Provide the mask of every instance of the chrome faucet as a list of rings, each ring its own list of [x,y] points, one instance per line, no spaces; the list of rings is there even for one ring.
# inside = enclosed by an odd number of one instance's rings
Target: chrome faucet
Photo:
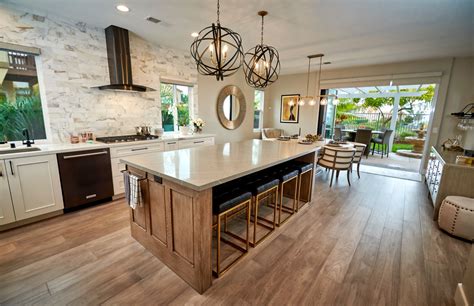
[[[22,133],[26,138],[27,139],[22,141],[23,145],[26,145],[27,147],[31,147],[31,145],[35,143],[35,141],[31,139],[30,138],[30,137],[28,129],[23,129]]]

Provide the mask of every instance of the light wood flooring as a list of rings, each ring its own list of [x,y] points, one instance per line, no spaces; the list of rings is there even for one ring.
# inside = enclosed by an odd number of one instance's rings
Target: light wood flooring
[[[286,305],[452,305],[456,284],[461,281],[471,244],[451,237],[440,231],[432,220],[432,209],[423,183],[363,173],[360,181],[354,173],[352,187],[347,186],[344,174],[330,190],[327,173],[318,174],[313,201],[256,248],[241,262],[221,278],[204,294],[200,295],[130,237],[127,206],[121,200],[58,217],[0,234],[0,304],[79,304],[83,305],[108,304],[129,304]]]

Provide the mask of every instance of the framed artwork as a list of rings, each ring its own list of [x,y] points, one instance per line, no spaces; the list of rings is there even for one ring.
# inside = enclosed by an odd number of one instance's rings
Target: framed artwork
[[[298,94],[294,94],[290,95],[281,95],[280,121],[282,123],[298,123],[299,119],[299,107],[298,102],[300,95]]]

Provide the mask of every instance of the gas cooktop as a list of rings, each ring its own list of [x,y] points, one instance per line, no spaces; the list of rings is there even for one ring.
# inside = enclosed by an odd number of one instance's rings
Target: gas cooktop
[[[150,140],[159,139],[159,136],[151,135],[125,135],[121,136],[100,137],[96,137],[96,141],[106,143],[111,143],[130,142],[139,141]]]

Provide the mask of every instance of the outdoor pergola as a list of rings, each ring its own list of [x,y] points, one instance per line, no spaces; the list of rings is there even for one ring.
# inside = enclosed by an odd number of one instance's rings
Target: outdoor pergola
[[[400,102],[400,98],[405,97],[420,97],[427,92],[425,88],[431,84],[421,84],[419,85],[404,85],[382,86],[360,87],[337,88],[337,98],[348,98],[352,99],[357,98],[363,99],[370,98],[394,98],[394,102],[392,111],[392,115],[389,128],[395,131],[398,118],[398,114]],[[390,147],[393,144],[395,133],[393,133],[390,142]]]

